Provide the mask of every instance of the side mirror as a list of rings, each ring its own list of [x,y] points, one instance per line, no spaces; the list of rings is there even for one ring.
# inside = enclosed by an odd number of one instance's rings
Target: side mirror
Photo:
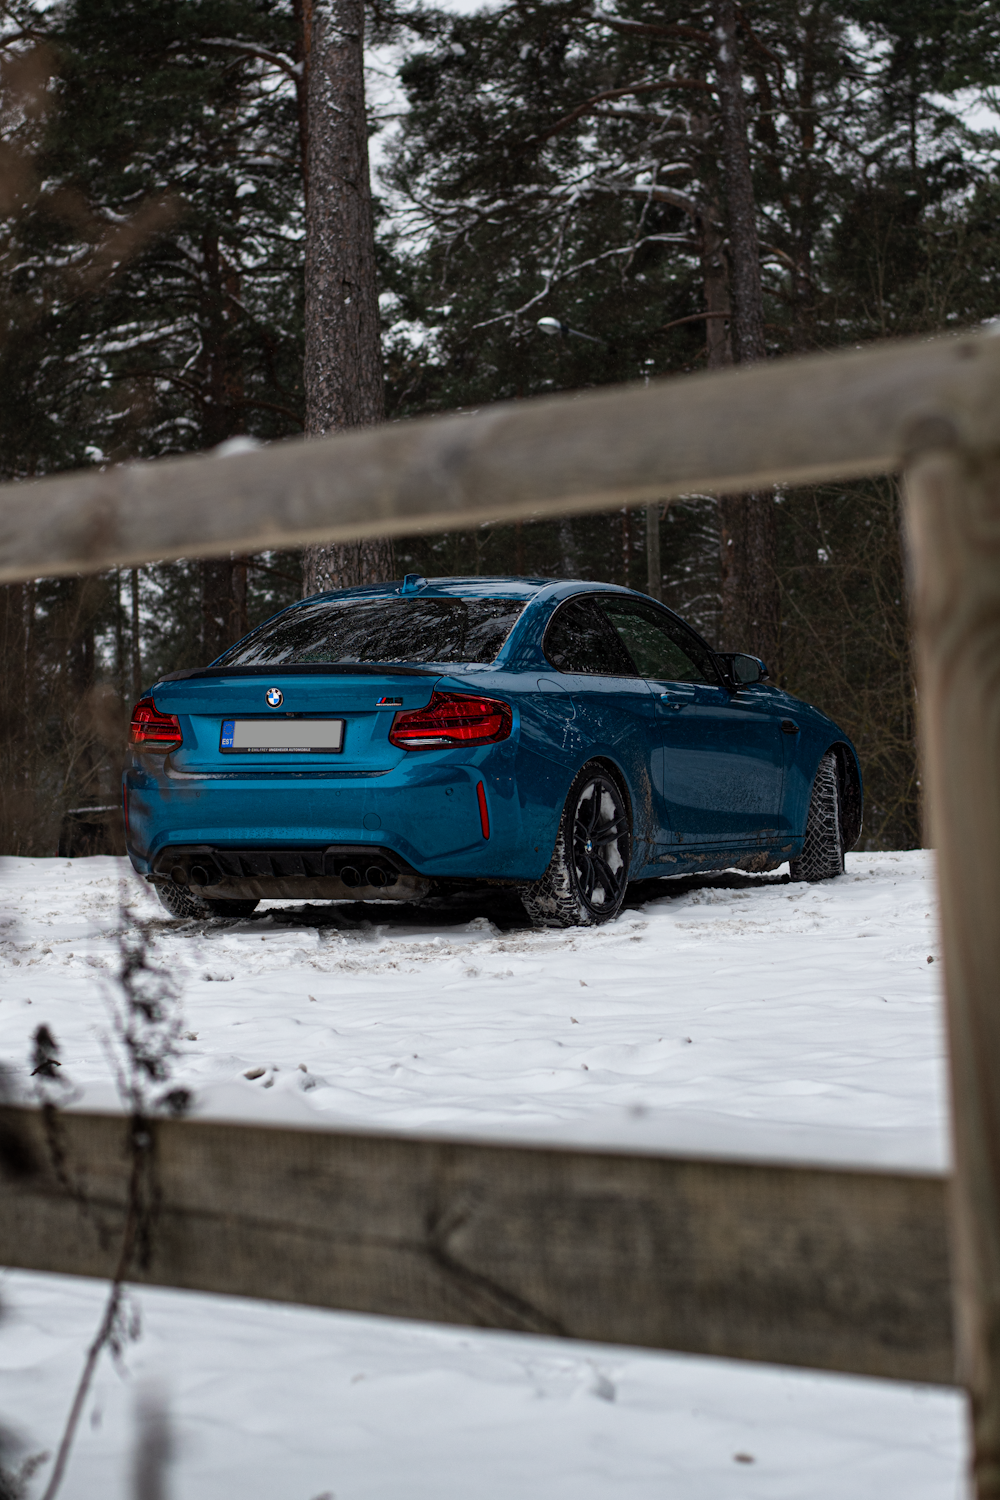
[[[765,680],[769,675],[765,664],[761,659],[744,653],[720,653],[720,659],[726,674],[736,688],[741,686]]]

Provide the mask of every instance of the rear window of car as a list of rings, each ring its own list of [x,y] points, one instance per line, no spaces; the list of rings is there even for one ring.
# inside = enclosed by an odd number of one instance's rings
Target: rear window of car
[[[266,623],[221,656],[214,665],[228,666],[414,662],[455,663],[489,663],[494,660],[525,606],[525,600],[489,598],[381,598],[373,599],[325,600],[294,607]]]

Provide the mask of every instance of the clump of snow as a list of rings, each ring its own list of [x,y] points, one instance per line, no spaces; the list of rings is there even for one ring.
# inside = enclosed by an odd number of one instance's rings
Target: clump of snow
[[[251,452],[263,446],[260,440],[248,435],[238,435],[225,440],[212,450],[213,455],[219,459]]]

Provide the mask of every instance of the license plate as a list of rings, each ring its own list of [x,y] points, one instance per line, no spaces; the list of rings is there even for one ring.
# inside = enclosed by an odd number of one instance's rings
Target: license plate
[[[316,753],[321,754],[341,753],[343,745],[345,720],[341,719],[307,720],[270,718],[266,719],[236,719],[222,721],[220,747],[221,753],[244,754]]]

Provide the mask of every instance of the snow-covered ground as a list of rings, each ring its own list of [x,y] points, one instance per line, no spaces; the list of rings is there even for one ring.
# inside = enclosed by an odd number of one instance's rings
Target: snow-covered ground
[[[156,952],[184,986],[185,1038],[174,1080],[195,1090],[199,1111],[225,1117],[543,1140],[930,1167],[946,1163],[945,1090],[931,856],[905,853],[849,856],[845,878],[817,886],[743,880],[737,888],[687,884],[630,908],[601,930],[537,933],[482,911],[418,914],[399,907],[299,908],[273,902],[237,925],[174,923],[118,860],[7,860],[0,871],[0,1059],[25,1082],[31,1032],[43,1020],[54,1031],[80,1106],[114,1106],[103,1041],[122,899],[156,923]],[[715,1497],[881,1495],[954,1500],[964,1449],[960,1400],[950,1392],[705,1360],[442,1329],[163,1291],[140,1292],[145,1332],[126,1356],[130,1379],[105,1366],[63,1493],[70,1500],[126,1495],[132,1403],[145,1377],[162,1383],[175,1425],[174,1496],[196,1499],[432,1496]],[[101,1288],[69,1279],[8,1272],[1,1293],[9,1315],[0,1328],[0,1418],[36,1447],[52,1447],[98,1310]]]

